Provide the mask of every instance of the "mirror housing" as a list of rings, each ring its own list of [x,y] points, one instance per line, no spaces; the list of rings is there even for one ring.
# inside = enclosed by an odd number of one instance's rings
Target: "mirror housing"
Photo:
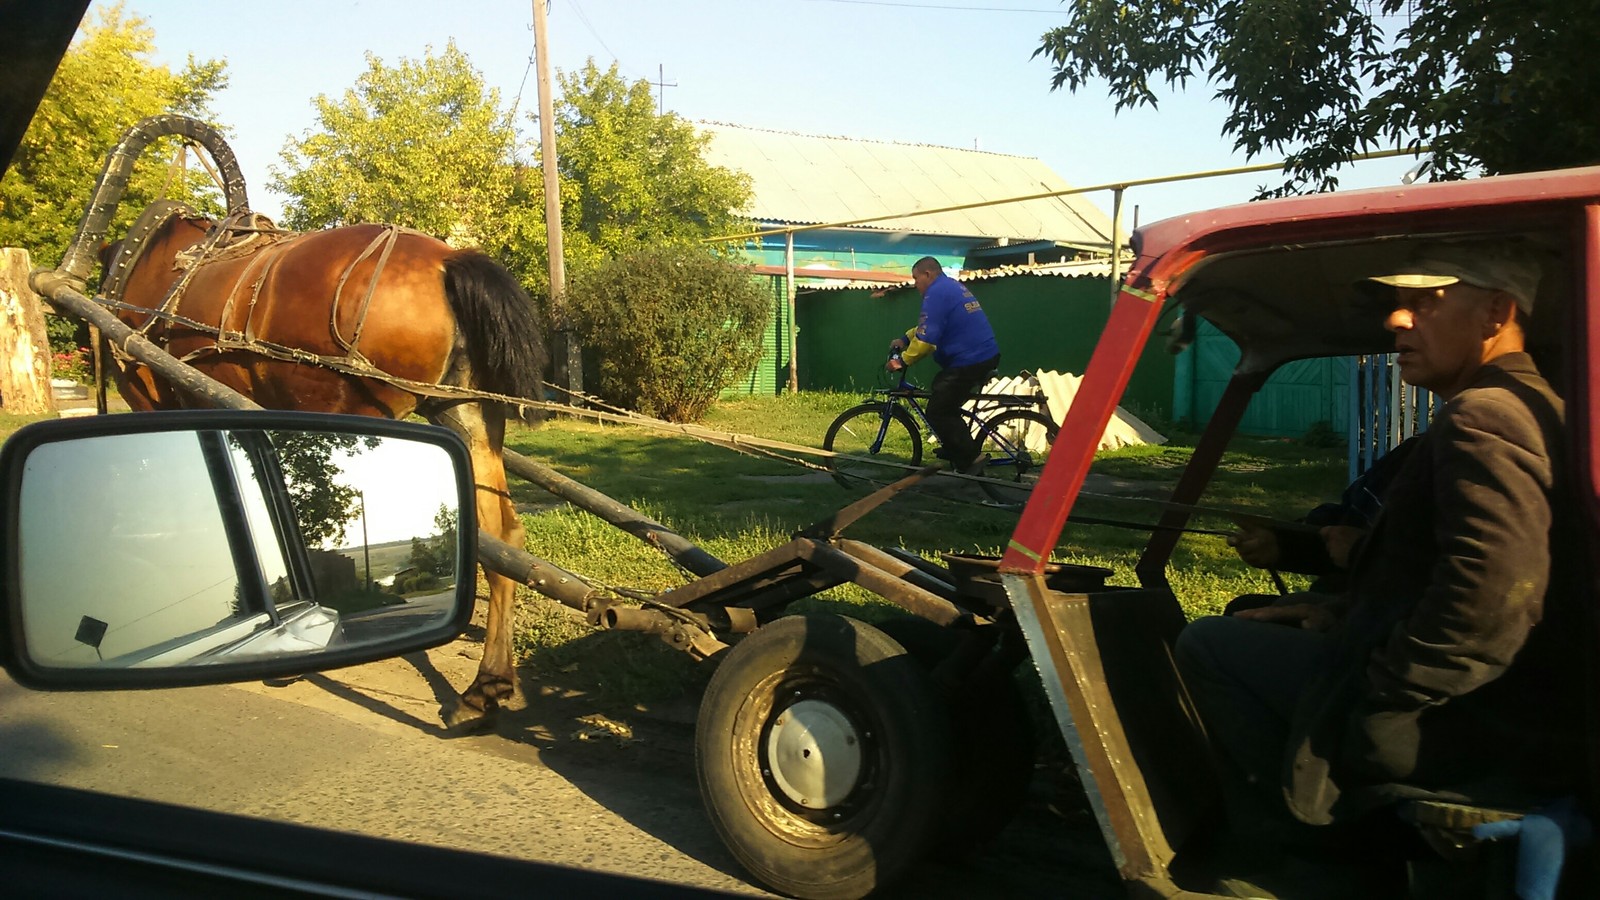
[[[475,600],[477,526],[469,456],[461,438],[443,428],[360,416],[263,411],[203,410],[106,416],[35,423],[16,432],[0,449],[0,481],[6,486],[0,514],[0,601],[5,609],[0,662],[21,685],[47,689],[151,688],[261,680],[359,664],[445,643],[465,629]]]

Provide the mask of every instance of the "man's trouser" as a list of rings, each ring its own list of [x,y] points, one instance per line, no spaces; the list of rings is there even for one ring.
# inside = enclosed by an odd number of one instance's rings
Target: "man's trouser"
[[[945,455],[958,471],[967,468],[979,455],[979,448],[961,414],[961,407],[986,381],[990,373],[998,367],[999,355],[991,359],[974,365],[952,367],[941,370],[932,380],[931,395],[926,410],[928,422],[945,450]]]
[[[1292,718],[1298,698],[1309,684],[1329,663],[1334,641],[1326,634],[1281,624],[1229,617],[1202,617],[1189,623],[1180,633],[1174,649],[1175,663],[1221,760],[1223,796],[1232,814],[1245,821],[1265,815],[1283,825],[1292,823],[1280,787]]]

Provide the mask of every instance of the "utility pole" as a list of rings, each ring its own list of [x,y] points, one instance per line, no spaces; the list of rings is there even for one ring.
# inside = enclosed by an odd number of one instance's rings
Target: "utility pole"
[[[362,526],[362,533],[364,564],[364,576],[363,593],[370,592],[373,588],[373,583],[371,577],[370,552],[370,545],[368,535],[366,510],[364,496],[364,492],[358,490],[357,494],[360,501]]]
[[[658,90],[658,115],[664,115],[664,87],[677,87],[677,82],[669,83],[664,82],[664,64],[658,64],[658,80],[654,83]]]
[[[540,132],[551,297],[557,333],[554,345],[556,380],[559,385],[575,393],[583,391],[580,348],[572,332],[565,293],[564,255],[550,65],[548,52],[546,0],[532,0]]]

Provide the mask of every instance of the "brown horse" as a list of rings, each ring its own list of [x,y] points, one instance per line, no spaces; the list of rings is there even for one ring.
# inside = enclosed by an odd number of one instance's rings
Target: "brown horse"
[[[166,312],[166,317],[124,308],[118,316],[194,368],[270,408],[400,417],[415,412],[462,435],[472,453],[479,529],[521,548],[525,534],[509,497],[501,453],[507,410],[505,404],[431,395],[426,389],[348,373],[293,357],[309,353],[345,370],[367,366],[397,379],[541,399],[546,353],[528,296],[503,266],[477,250],[456,250],[430,236],[387,226],[357,225],[301,234],[222,230],[232,243],[208,240],[215,224],[171,204],[157,204],[142,217],[128,239],[107,253],[107,292],[127,305]],[[514,581],[485,569],[490,594],[484,652],[477,676],[453,707],[442,710],[447,728],[462,731],[483,723],[516,691],[511,646]],[[123,396],[137,411],[197,405],[133,360],[120,360],[113,375]]]

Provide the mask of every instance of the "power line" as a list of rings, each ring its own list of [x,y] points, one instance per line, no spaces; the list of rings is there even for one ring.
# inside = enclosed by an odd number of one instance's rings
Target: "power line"
[[[623,65],[619,57],[605,42],[594,27],[580,5],[577,0],[571,0],[571,7],[581,23],[619,67],[626,69],[632,76],[643,79],[648,80],[647,76],[641,75],[630,66]]]
[[[572,0],[571,6],[574,12],[584,26],[613,60],[620,62],[615,52],[611,50],[595,29],[582,9],[581,5],[576,0]]]

